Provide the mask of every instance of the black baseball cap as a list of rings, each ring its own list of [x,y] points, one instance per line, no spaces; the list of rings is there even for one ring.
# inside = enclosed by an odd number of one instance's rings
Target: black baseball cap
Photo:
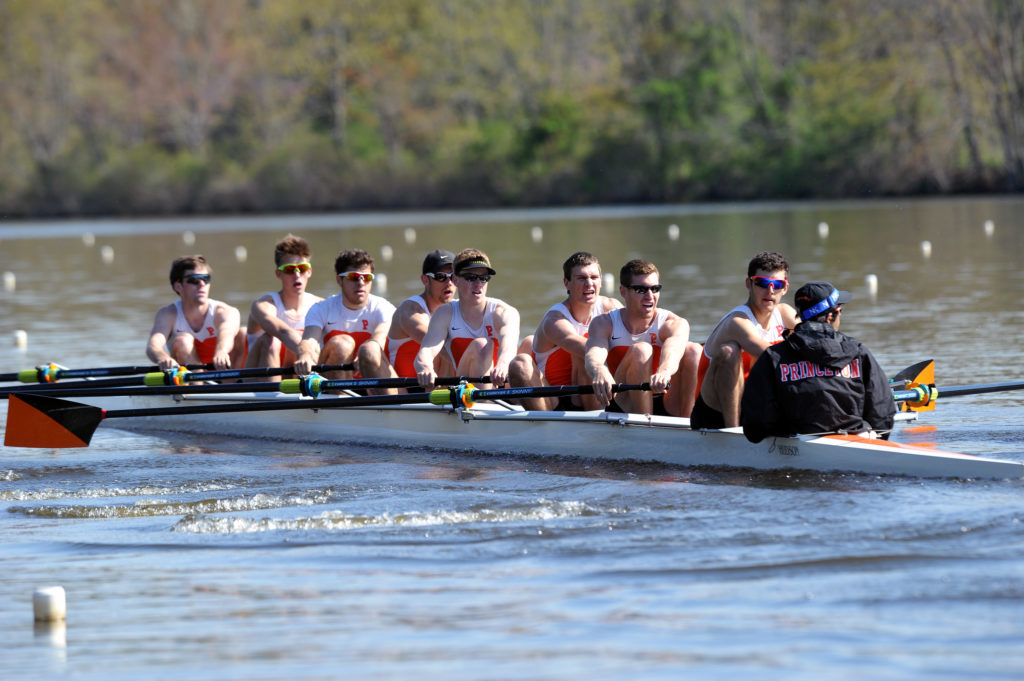
[[[802,321],[811,319],[851,300],[852,296],[849,292],[836,289],[831,283],[823,281],[813,281],[802,286],[795,292],[795,302]]]
[[[442,267],[449,265],[453,265],[455,256],[452,252],[442,249],[438,249],[427,254],[423,262],[422,269],[422,274],[429,274],[441,271]]]

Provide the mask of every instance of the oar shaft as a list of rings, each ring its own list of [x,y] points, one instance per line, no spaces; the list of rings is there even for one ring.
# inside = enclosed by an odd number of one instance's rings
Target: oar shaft
[[[65,379],[125,376],[144,374],[159,371],[160,367],[155,365],[148,366],[132,366],[102,367],[79,369],[73,369],[57,368],[51,371],[54,381]],[[38,367],[33,369],[0,374],[0,382],[19,381],[23,383],[39,383],[46,382],[43,376],[45,372],[43,367]],[[213,368],[213,364],[187,365],[188,370],[204,370]]]
[[[1019,390],[1024,389],[1024,381],[1010,382],[956,386],[938,389],[939,395],[943,397],[951,397],[967,395]]]

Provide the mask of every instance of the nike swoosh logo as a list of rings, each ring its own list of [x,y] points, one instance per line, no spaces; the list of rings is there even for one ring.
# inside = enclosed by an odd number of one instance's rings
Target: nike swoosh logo
[[[451,329],[449,330],[454,331],[461,330],[461,327],[451,327]]]
[[[335,324],[335,322],[329,321],[325,323],[325,326],[330,326]]]
[[[611,341],[612,340],[616,340],[622,337],[620,336],[610,336]]]

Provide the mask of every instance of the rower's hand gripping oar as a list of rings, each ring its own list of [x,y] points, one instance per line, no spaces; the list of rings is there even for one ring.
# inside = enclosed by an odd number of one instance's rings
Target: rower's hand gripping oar
[[[470,408],[476,400],[551,396],[593,393],[591,385],[479,390],[467,383],[456,387],[435,389],[429,393],[416,393],[397,395],[378,395],[321,399],[271,400],[267,401],[110,410],[36,393],[13,394],[10,399],[4,446],[52,448],[83,447],[88,445],[96,428],[106,419],[174,415],[187,415],[299,409],[316,409],[425,403]],[[651,389],[649,383],[636,384],[618,384],[612,387],[614,392]]]

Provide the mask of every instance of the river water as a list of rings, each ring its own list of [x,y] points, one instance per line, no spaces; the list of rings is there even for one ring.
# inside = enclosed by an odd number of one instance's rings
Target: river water
[[[1021,481],[923,480],[793,472],[699,471],[653,465],[607,464],[332,445],[126,432],[104,425],[87,450],[0,449],[0,674],[3,678],[162,679],[677,679],[962,679],[1019,679],[1024,672],[1024,485]],[[528,328],[561,296],[560,263],[574,250],[591,250],[612,273],[629,257],[644,257],[658,263],[665,286],[661,304],[687,317],[701,341],[723,312],[744,299],[745,262],[759,249],[781,250],[791,260],[793,285],[825,277],[856,296],[844,310],[844,330],[866,342],[889,373],[934,356],[939,386],[1022,379],[1023,200],[999,199],[773,204],[414,214],[0,223],[0,269],[14,276],[14,289],[0,292],[0,372],[52,361],[75,367],[146,363],[143,350],[154,310],[171,298],[166,271],[174,255],[202,251],[214,264],[213,296],[243,308],[273,285],[271,245],[290,230],[307,238],[314,247],[313,291],[334,293],[330,264],[339,248],[360,246],[375,254],[393,303],[418,290],[418,262],[432,248],[487,250],[498,272],[489,291],[518,307]],[[1024,459],[1024,392],[949,398],[893,439],[1012,459]],[[32,592],[52,583],[65,587],[68,603],[67,626],[33,626]],[[27,348],[14,346],[15,330],[27,332]],[[865,285],[869,274],[879,281],[876,298]]]

